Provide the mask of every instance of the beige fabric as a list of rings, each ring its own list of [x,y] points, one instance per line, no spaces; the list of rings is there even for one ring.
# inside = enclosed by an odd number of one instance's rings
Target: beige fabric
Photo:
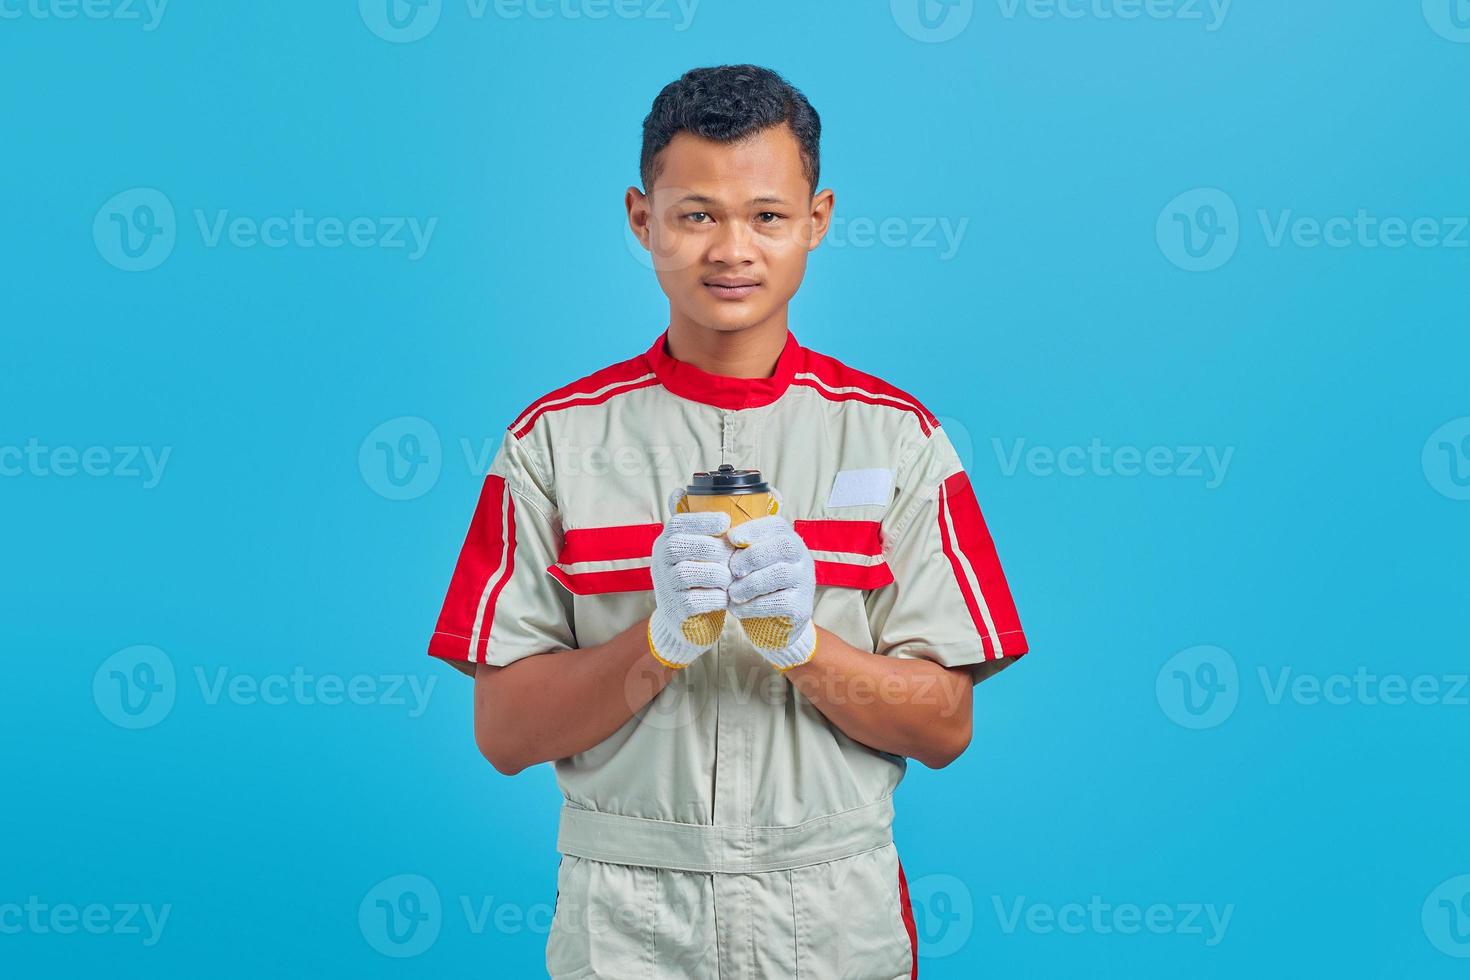
[[[860,649],[954,666],[1005,663],[1026,652],[1025,640],[958,456],[938,421],[911,396],[804,347],[790,335],[773,379],[717,379],[668,357],[660,337],[646,353],[580,380],[532,404],[510,427],[496,456],[430,652],[446,658],[505,665],[526,656],[600,644],[654,611],[648,556],[673,488],[722,462],[762,470],[819,564],[813,622]],[[718,976],[795,976],[790,958],[808,949],[802,977],[908,976],[909,948],[894,929],[897,874],[887,804],[905,771],[905,759],[861,745],[836,728],[754,649],[731,617],[714,649],[677,674],[657,697],[602,743],[555,764],[557,781],[584,832],[561,834],[563,893],[585,903],[632,902],[644,913],[687,926],[689,936],[670,939],[655,921],[592,937],[558,914],[549,952],[559,976],[714,977],[707,955],[756,966]],[[847,811],[876,812],[885,812],[877,824],[854,830],[835,854],[812,845],[787,867],[744,874],[750,839],[767,840]],[[694,835],[705,871],[677,870],[646,838],[665,821],[672,841]],[[859,950],[870,935],[884,952],[870,951],[878,972],[856,973],[829,942]],[[848,857],[863,867],[841,890],[827,878]],[[792,926],[791,888],[809,891],[808,916]],[[770,931],[747,944],[744,929]]]
[[[558,891],[546,958],[548,974],[555,980],[610,977],[614,980],[689,980],[693,978],[759,980],[910,980],[913,950],[900,905],[897,852],[890,844],[838,860],[797,869],[764,873],[700,874],[659,868],[611,864],[574,856],[563,856],[558,873]]]

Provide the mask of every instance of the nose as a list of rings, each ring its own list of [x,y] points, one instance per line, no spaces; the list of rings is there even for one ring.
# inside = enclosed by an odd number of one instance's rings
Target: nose
[[[752,231],[743,221],[732,220],[723,223],[716,232],[710,244],[707,258],[711,263],[726,265],[740,265],[754,262],[757,256]]]

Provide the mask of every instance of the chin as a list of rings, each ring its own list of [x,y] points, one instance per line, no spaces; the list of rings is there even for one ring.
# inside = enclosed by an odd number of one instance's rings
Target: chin
[[[693,318],[702,325],[719,332],[737,332],[757,325],[770,316],[771,310],[758,310],[741,303],[720,303],[716,308],[701,308]]]

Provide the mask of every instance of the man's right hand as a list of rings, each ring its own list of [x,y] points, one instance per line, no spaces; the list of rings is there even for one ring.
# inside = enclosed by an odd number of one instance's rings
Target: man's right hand
[[[670,517],[653,546],[651,572],[657,606],[649,621],[647,633],[650,652],[660,663],[672,668],[682,668],[714,646],[724,626],[731,577],[728,562],[735,549],[722,535],[729,527],[731,517],[723,512],[677,513],[676,508],[686,491],[679,487],[668,499]]]

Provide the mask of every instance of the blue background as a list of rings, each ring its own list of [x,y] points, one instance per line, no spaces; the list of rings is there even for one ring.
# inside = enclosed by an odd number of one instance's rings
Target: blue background
[[[912,765],[900,792],[897,836],[925,937],[922,976],[1461,976],[1470,945],[1466,879],[1466,693],[1445,697],[1467,665],[1464,608],[1470,441],[1465,231],[1458,247],[1272,244],[1280,216],[1450,219],[1465,215],[1470,132],[1456,106],[1470,75],[1470,49],[1445,0],[1376,4],[1235,2],[1223,18],[1111,17],[1105,0],[1070,19],[998,0],[956,6],[929,32],[906,0],[845,7],[703,0],[689,22],[673,3],[604,9],[569,0],[546,18],[447,0],[424,38],[397,42],[374,3],[169,5],[159,21],[56,16],[58,0],[28,0],[0,21],[4,215],[0,449],[108,447],[104,476],[0,455],[4,520],[0,972],[10,976],[539,976],[555,873],[556,790],[550,765],[501,778],[471,740],[471,682],[423,653],[480,482],[472,460],[540,393],[644,349],[666,324],[666,303],[623,232],[622,193],[636,178],[639,124],[658,88],[691,66],[750,60],[784,71],[823,115],[823,178],[846,219],[896,220],[887,245],[850,233],[817,251],[791,317],[799,340],[913,392],[945,420],[973,476],[1035,652],[977,690],[973,747],[944,771]],[[292,215],[436,220],[428,248],[210,245],[195,217]],[[1231,907],[1227,930],[1120,933],[1107,915],[1069,931],[1011,913],[1087,903]],[[5,928],[4,905],[170,905],[162,936]],[[1439,682],[1437,704],[1271,695],[1281,675],[1323,679],[1360,670]],[[174,245],[151,270],[130,272],[110,215],[135,216],[139,188],[156,189],[174,210]],[[297,670],[371,685],[361,704],[209,695],[220,676],[258,682]],[[425,878],[443,908],[410,948],[385,939],[373,891],[403,874]],[[1172,475],[1123,475],[1099,462],[1065,473],[1012,450],[1086,448],[1094,441],[1167,457]],[[439,438],[418,486],[394,488],[369,433],[423,432]],[[135,731],[112,684],[151,666],[162,716]],[[1189,446],[1233,453],[1221,480],[1189,474]],[[112,446],[171,453],[151,487]],[[923,227],[966,222],[957,251],[925,245]],[[1210,245],[1211,271],[1188,271],[1184,227]],[[518,916],[476,931],[461,901]],[[406,684],[434,685],[417,713]]]

